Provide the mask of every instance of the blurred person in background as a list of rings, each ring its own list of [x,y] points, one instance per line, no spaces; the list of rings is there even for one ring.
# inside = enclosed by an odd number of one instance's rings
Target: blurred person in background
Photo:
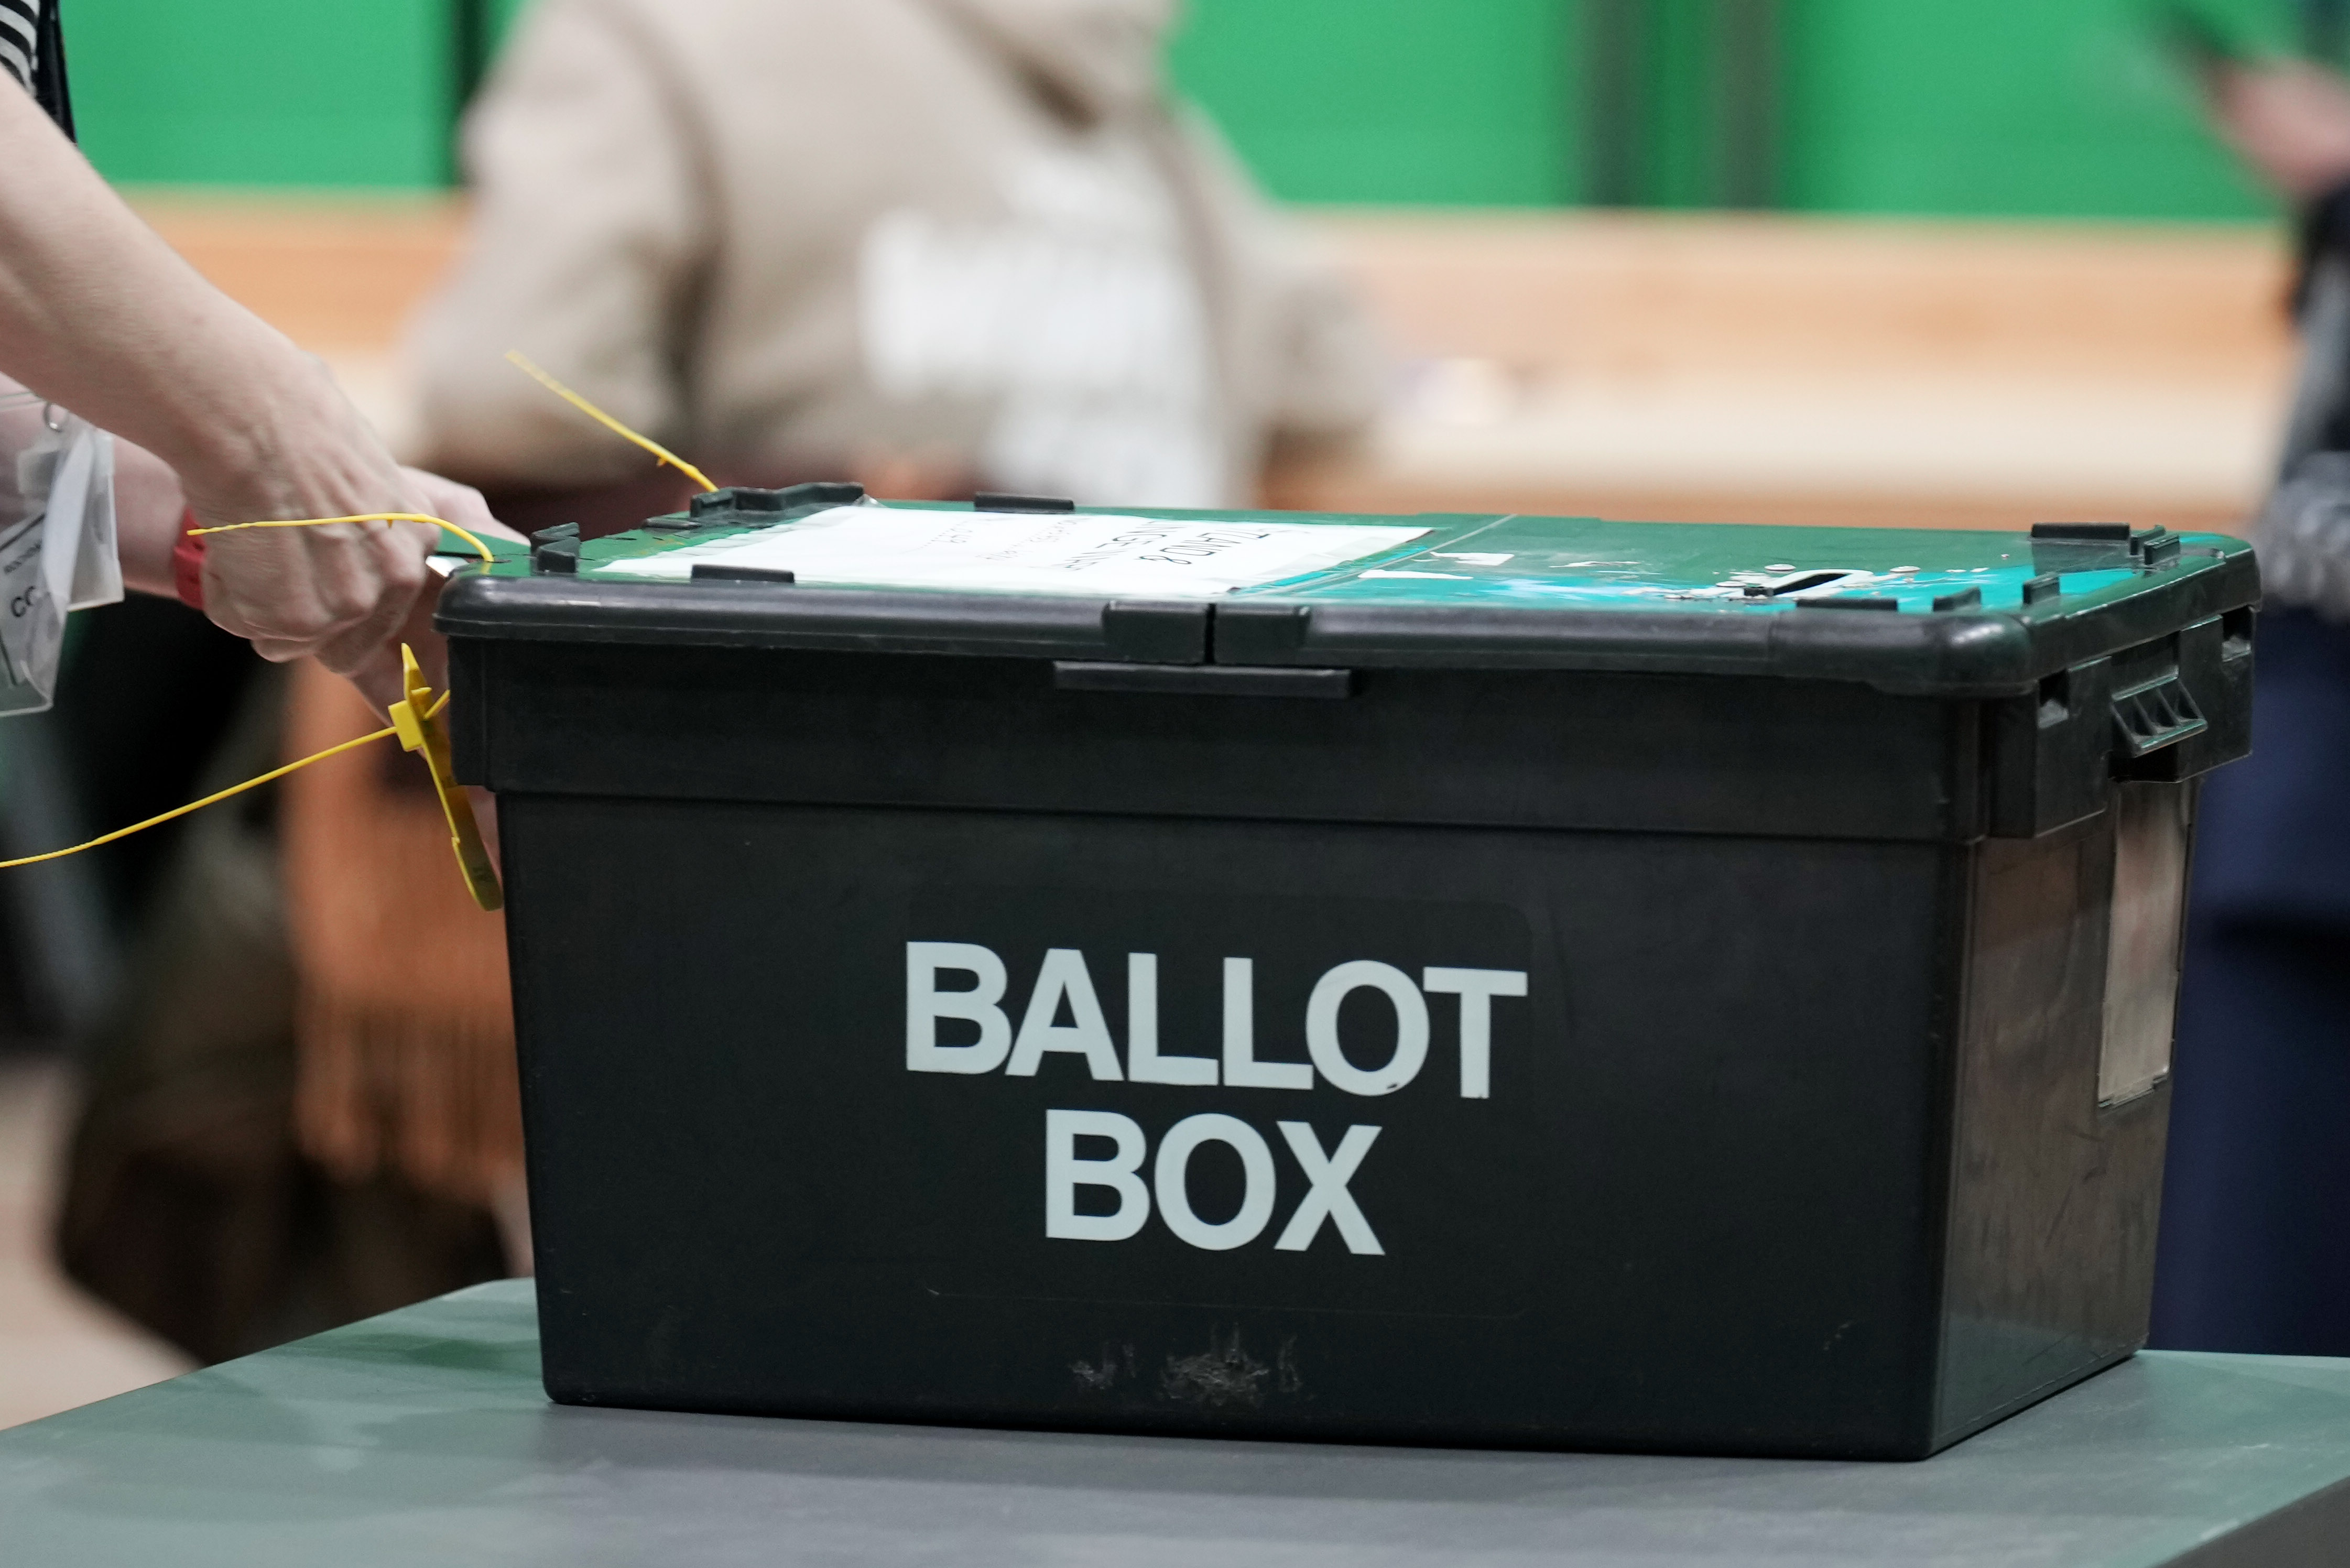
[[[1333,275],[1312,261],[1203,124],[1168,99],[1159,62],[1174,0],[542,0],[525,18],[468,122],[473,225],[453,275],[415,323],[409,348],[421,390],[422,460],[484,488],[503,517],[530,526],[578,521],[591,538],[683,504],[681,483],[503,361],[517,348],[601,407],[730,483],[857,478],[881,494],[950,497],[985,488],[1130,506],[1245,505],[1277,453],[1349,440],[1375,411],[1383,369],[1365,321]],[[452,1198],[493,1197],[521,1251],[520,1144],[503,943],[428,847],[446,840],[431,794],[356,758],[312,771],[289,791],[292,889],[304,986],[302,1115],[306,1146],[351,1180],[385,1168]],[[366,722],[348,696],[309,681],[296,708],[300,745],[322,745]],[[363,898],[337,870],[356,847],[371,867]]]
[[[2342,805],[2350,787],[2350,85],[2313,64],[2215,62],[2204,78],[2220,131],[2301,216],[2302,265],[2294,298],[2304,353],[2278,481],[2253,529],[2265,586],[2254,659],[2255,753],[2205,784],[2178,1018],[2172,1119],[2158,1257],[2153,1343],[2168,1347],[2293,1355],[2350,1355],[2350,814]]]
[[[1170,99],[1159,61],[1176,0],[544,0],[525,19],[472,118],[466,141],[475,201],[470,244],[412,333],[429,462],[503,497],[537,487],[547,520],[630,525],[679,496],[658,478],[596,506],[581,487],[622,487],[650,465],[500,361],[517,348],[608,410],[729,483],[871,478],[881,493],[1011,491],[1101,504],[1212,507],[1249,504],[1267,460],[1285,449],[1349,440],[1375,411],[1383,373],[1365,321],[1331,273],[1313,262],[1201,119]]]

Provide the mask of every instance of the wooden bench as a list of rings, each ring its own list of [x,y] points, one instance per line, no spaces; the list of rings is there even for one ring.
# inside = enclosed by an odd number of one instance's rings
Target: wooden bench
[[[2238,526],[2264,490],[2291,377],[2292,337],[2282,306],[2289,271],[2282,237],[2264,229],[1696,216],[1319,214],[1306,220],[1369,299],[1403,362],[1388,418],[1362,453],[1275,476],[1274,502],[1305,508],[1366,511],[1500,510],[1675,519],[2012,527],[2051,518],[2100,518],[2203,529]],[[444,198],[228,199],[172,194],[143,199],[140,209],[202,271],[336,366],[358,400],[397,442],[411,418],[393,353],[400,323],[445,265],[462,234],[462,208]]]

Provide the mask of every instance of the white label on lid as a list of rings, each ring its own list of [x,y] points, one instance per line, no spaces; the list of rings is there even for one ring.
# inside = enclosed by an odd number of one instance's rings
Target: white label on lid
[[[1211,522],[1081,514],[1012,514],[857,505],[837,508],[767,531],[596,566],[598,576],[683,580],[698,562],[793,573],[802,584],[941,588],[1152,598],[1209,597],[1336,566],[1408,544],[1430,530],[1404,526],[1291,524],[1241,518]]]

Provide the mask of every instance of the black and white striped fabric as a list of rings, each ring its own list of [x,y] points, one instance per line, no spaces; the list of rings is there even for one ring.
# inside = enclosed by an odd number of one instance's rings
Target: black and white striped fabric
[[[73,120],[67,85],[64,45],[57,16],[58,0],[0,0],[0,67],[32,93],[37,102],[70,138],[73,133]]]
[[[33,88],[38,47],[41,0],[0,0],[0,67],[4,67],[28,91]]]

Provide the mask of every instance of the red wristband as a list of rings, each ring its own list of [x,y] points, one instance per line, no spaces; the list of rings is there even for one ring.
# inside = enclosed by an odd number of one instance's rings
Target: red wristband
[[[182,602],[201,611],[204,608],[203,569],[206,540],[191,532],[200,524],[191,508],[184,514],[182,531],[174,545],[172,556],[175,590]]]

